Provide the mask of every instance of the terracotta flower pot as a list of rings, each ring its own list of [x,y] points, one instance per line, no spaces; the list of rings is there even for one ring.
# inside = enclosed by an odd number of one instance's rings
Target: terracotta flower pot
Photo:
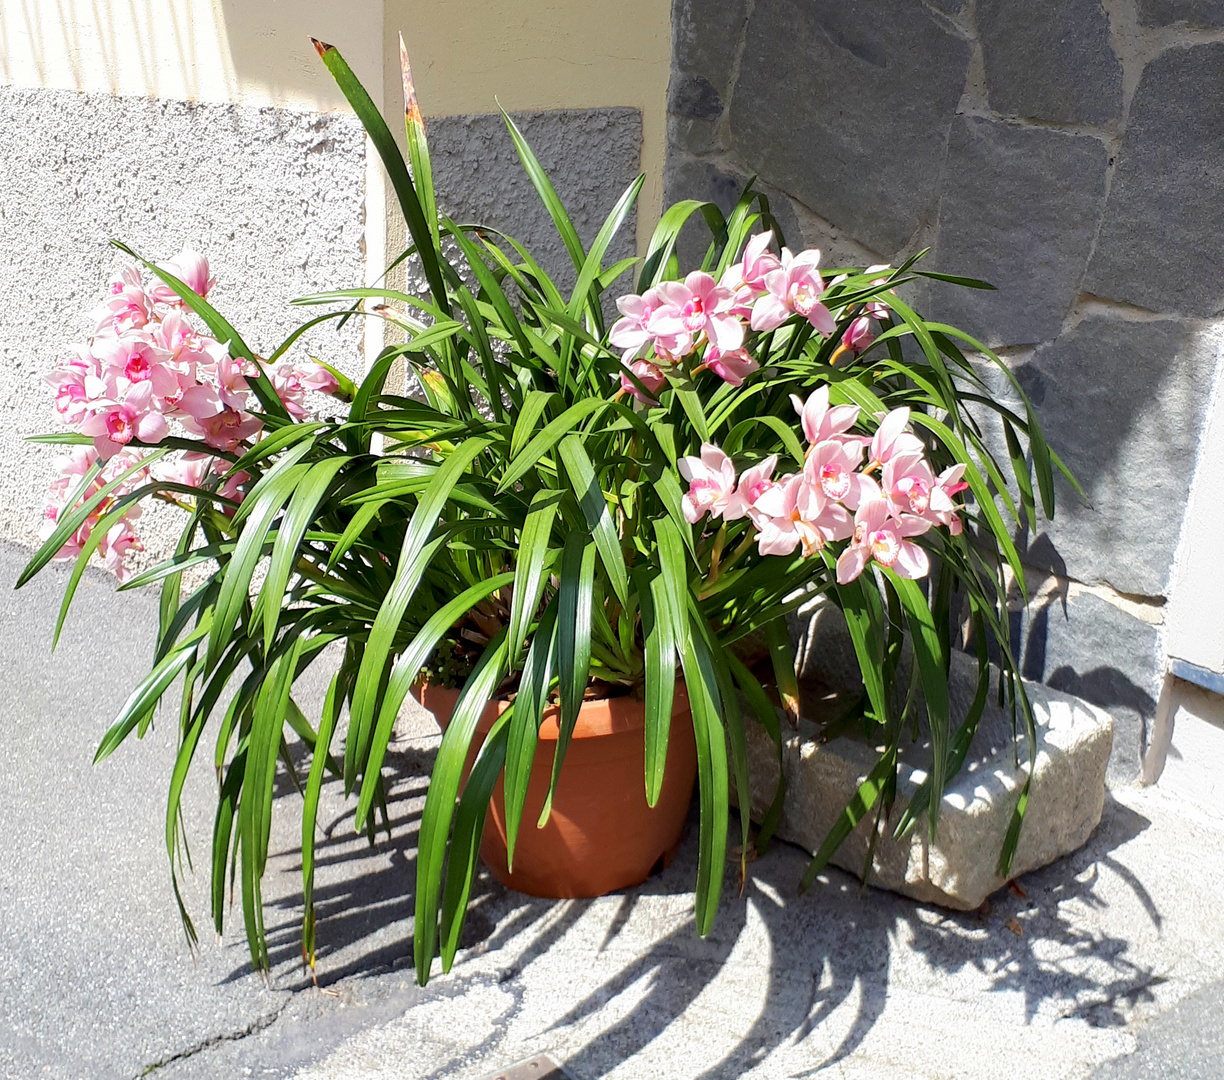
[[[532,895],[555,898],[594,897],[642,883],[660,863],[665,866],[678,850],[698,767],[688,701],[682,680],[676,686],[665,773],[661,793],[654,809],[647,805],[644,784],[644,703],[627,696],[584,702],[561,770],[549,820],[543,829],[535,828],[549,784],[558,731],[559,710],[554,706],[545,712],[528,787],[525,808],[516,843],[513,873],[508,869],[503,777],[498,779],[484,827],[480,851],[482,859],[501,884]],[[445,728],[458,698],[458,691],[426,686],[414,688],[413,695]],[[485,734],[506,706],[506,702],[491,702],[481,716],[463,779]]]

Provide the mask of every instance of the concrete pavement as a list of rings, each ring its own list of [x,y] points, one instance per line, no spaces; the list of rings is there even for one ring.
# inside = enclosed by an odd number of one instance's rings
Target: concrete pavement
[[[49,572],[16,594],[8,590],[27,554],[0,546],[0,634],[4,693],[0,703],[0,1076],[16,1077],[280,1077],[313,1080],[448,1078],[468,1080],[546,1052],[578,1080],[666,1077],[1011,1078],[1020,1070],[1048,1078],[1224,1075],[1223,1048],[1203,1031],[1219,998],[1224,935],[1216,904],[1224,884],[1224,828],[1156,789],[1116,789],[1086,849],[995,897],[989,911],[956,916],[858,885],[832,870],[802,899],[794,894],[806,857],[782,844],[752,866],[743,898],[728,887],[713,934],[703,942],[692,930],[690,894],[696,855],[691,835],[673,866],[637,890],[591,902],[546,902],[508,892],[482,879],[456,968],[419,990],[410,972],[414,832],[435,739],[428,716],[407,716],[389,759],[394,835],[372,849],[352,835],[351,810],[333,786],[324,793],[319,873],[320,989],[299,968],[298,797],[287,791],[277,804],[267,890],[275,969],[269,985],[249,973],[238,908],[218,943],[207,920],[207,854],[214,781],[201,769],[187,793],[187,826],[198,865],[185,890],[202,942],[192,960],[173,903],[163,836],[165,790],[175,746],[173,717],[95,769],[92,751],[150,654],[155,597],[115,593],[108,577],[88,574],[58,652],[48,652],[64,575]]]

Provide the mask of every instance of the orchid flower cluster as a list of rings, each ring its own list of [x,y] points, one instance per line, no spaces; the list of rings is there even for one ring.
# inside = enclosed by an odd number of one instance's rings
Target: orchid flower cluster
[[[701,269],[688,274],[683,281],[665,281],[641,294],[624,295],[616,302],[622,317],[612,326],[608,341],[622,353],[621,389],[649,406],[666,381],[665,369],[692,355],[700,355],[700,365],[736,388],[760,365],[745,347],[748,333],[774,331],[793,316],[800,316],[825,338],[836,332],[836,316],[821,300],[826,288],[819,270],[820,250],[810,249],[794,254],[784,246],[779,257],[769,250],[774,235],[771,230],[754,236],[747,244],[741,260],[729,266],[718,281]],[[859,355],[876,340],[871,320],[887,318],[887,304],[877,300],[864,305],[864,313],[855,318],[844,332],[834,358],[844,353]],[[873,266],[866,273],[889,271],[888,266]]]
[[[142,460],[142,447],[158,444],[172,433],[172,425],[221,454],[233,454],[263,429],[246,378],[255,373],[250,363],[230,356],[228,346],[196,327],[180,297],[164,283],[146,284],[138,267],[130,266],[113,278],[107,295],[93,313],[94,332],[89,345],[80,345],[45,378],[55,390],[54,406],[62,421],[77,432],[92,438],[92,445],[79,445],[59,460],[40,534],[49,537],[73,492],[95,462],[105,464],[81,499],[86,499]],[[266,374],[290,415],[299,420],[307,416],[306,392],[335,393],[338,381],[324,366],[312,363],[265,365]],[[153,466],[156,477],[200,489],[212,475],[227,475],[231,465],[225,456],[190,450],[172,461],[161,460]],[[97,545],[98,554],[121,580],[128,577],[124,556],[143,547],[134,525],[141,510],[137,500]],[[94,528],[112,510],[116,501],[149,480],[149,470],[137,468],[105,499],[60,550],[57,559],[75,558],[89,541]],[[162,268],[205,298],[214,283],[207,260],[187,247]],[[218,494],[238,502],[250,475],[239,472],[226,476]]]
[[[849,541],[835,563],[839,584],[853,582],[872,561],[908,579],[922,578],[929,572],[929,556],[913,539],[938,525],[955,535],[964,527],[954,497],[968,486],[962,479],[966,465],[958,463],[935,476],[920,438],[906,430],[910,415],[908,407],[881,414],[877,431],[870,439],[849,433],[860,417],[858,406],[830,406],[828,386],[821,386],[804,401],[791,395],[809,445],[801,472],[775,477],[776,454],[738,474],[732,460],[716,445],[704,443],[699,456],[682,458],[678,465],[690,488],[682,499],[685,519],[693,524],[706,515],[728,521],[750,519],[761,555],[789,555],[801,546],[804,558],[819,552],[831,541]]]

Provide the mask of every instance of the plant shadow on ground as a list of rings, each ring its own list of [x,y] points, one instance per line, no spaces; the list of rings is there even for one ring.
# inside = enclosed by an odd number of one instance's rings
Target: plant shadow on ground
[[[711,936],[698,940],[690,920],[660,936],[650,933],[650,902],[690,891],[696,868],[696,815],[691,813],[685,843],[671,866],[642,885],[620,894],[599,951],[615,946],[628,962],[573,1004],[539,1035],[592,1020],[610,1002],[633,987],[634,1006],[566,1061],[573,1075],[595,1078],[642,1049],[683,1014],[709,984],[743,963],[759,963],[752,998],[763,1002],[758,1015],[730,1052],[699,1075],[710,1080],[735,1077],[757,1065],[778,1047],[807,1039],[843,1005],[856,1011],[839,1013],[840,1042],[813,1041],[813,1066],[797,1076],[817,1072],[855,1053],[880,1016],[899,970],[911,991],[939,996],[952,978],[977,991],[1022,994],[1027,1021],[1042,1012],[1102,1026],[1125,1025],[1129,1008],[1149,1000],[1160,976],[1129,958],[1130,940],[1085,929],[1085,913],[1106,904],[1096,891],[1102,866],[1124,879],[1157,930],[1163,918],[1140,880],[1111,854],[1149,825],[1145,818],[1109,797],[1100,827],[1082,850],[1022,880],[1026,897],[1003,889],[980,912],[951,912],[860,885],[851,875],[831,869],[801,898],[795,892],[807,855],[780,842],[750,867],[744,896],[735,895],[736,867],[729,864],[721,907]],[[329,782],[317,845],[318,982],[320,986],[411,968],[415,841],[433,748],[399,747],[387,758],[391,837],[381,833],[373,849],[353,832],[352,804],[343,802],[339,782]],[[461,975],[466,956],[503,951],[507,960],[498,977],[515,1001],[484,1044],[470,1047],[471,1061],[497,1054],[500,1035],[525,1006],[515,978],[563,940],[595,901],[545,901],[506,890],[483,871],[477,879],[455,974]],[[286,850],[278,860],[283,890],[269,900],[269,953],[279,985],[300,990],[312,982],[300,965],[300,850]],[[729,963],[746,929],[761,943],[748,958]],[[430,1080],[449,1075],[445,1065]]]

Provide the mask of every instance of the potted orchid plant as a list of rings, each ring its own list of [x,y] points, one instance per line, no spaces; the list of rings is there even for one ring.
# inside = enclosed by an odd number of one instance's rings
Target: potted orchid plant
[[[964,760],[986,697],[988,635],[1003,643],[1001,685],[1029,730],[1033,720],[1008,647],[1004,564],[1024,582],[1010,527],[1053,506],[1054,457],[1015,381],[1020,413],[994,399],[967,352],[1008,369],[963,331],[919,317],[897,291],[920,275],[985,287],[921,270],[920,255],[899,266],[822,268],[818,252],[787,249],[764,196],[749,186],[729,217],[710,204],[683,202],[664,213],[643,259],[604,265],[610,240],[631,213],[642,179],[629,186],[590,245],[583,244],[542,168],[508,116],[508,132],[572,259],[577,282],[567,296],[518,241],[439,213],[424,128],[405,64],[408,163],[337,49],[318,43],[319,54],[363,122],[391,177],[429,291],[418,296],[383,288],[343,289],[297,301],[326,309],[262,357],[211,304],[208,263],[189,251],[163,266],[139,259],[112,284],[91,339],[51,376],[70,445],[40,548],[19,585],[54,558],[75,558],[60,623],[88,559],[99,553],[130,587],[161,587],[158,655],[98,748],[99,760],[149,726],[161,697],[181,677],[178,743],[165,821],[173,876],[183,779],[211,730],[219,797],[212,852],[213,919],[221,932],[227,879],[239,889],[253,963],[267,966],[261,895],[277,771],[289,771],[302,790],[303,954],[314,965],[314,815],[329,772],[356,798],[356,827],[374,833],[388,743],[405,698],[414,692],[446,722],[419,831],[414,940],[418,978],[424,983],[439,945],[445,970],[456,953],[479,850],[503,881],[572,895],[630,884],[675,850],[695,776],[700,809],[696,928],[709,931],[722,887],[732,781],[748,788],[745,723],[761,723],[781,747],[781,723],[799,708],[785,617],[819,591],[844,610],[864,677],[863,720],[884,753],[811,867],[813,874],[895,780],[898,748],[909,729],[911,699],[894,694],[903,642],[911,641],[935,763],[901,828],[936,828],[943,786]],[[393,319],[408,339],[383,351],[358,385],[325,365],[288,360],[303,334],[357,316]],[[953,595],[969,610],[984,681],[970,715],[953,727],[947,695]],[[616,880],[538,885],[538,840],[562,818],[581,827],[561,842],[620,868]],[[187,515],[175,555],[131,577],[125,569],[142,501],[173,500]],[[319,717],[302,715],[293,685],[333,641],[344,650]],[[699,215],[712,235],[702,266],[682,275],[674,250],[680,228]],[[780,788],[755,837],[741,799],[739,865],[767,842],[784,796]],[[617,811],[579,806],[604,780],[614,787]],[[401,360],[415,377],[413,395],[386,385]],[[999,462],[983,416],[990,415],[1010,452]],[[1000,862],[1011,860],[1023,811],[1022,798]],[[620,318],[605,325],[604,298],[617,287]],[[303,743],[311,764],[301,777],[289,743]],[[763,639],[769,659],[756,664],[742,646]]]

